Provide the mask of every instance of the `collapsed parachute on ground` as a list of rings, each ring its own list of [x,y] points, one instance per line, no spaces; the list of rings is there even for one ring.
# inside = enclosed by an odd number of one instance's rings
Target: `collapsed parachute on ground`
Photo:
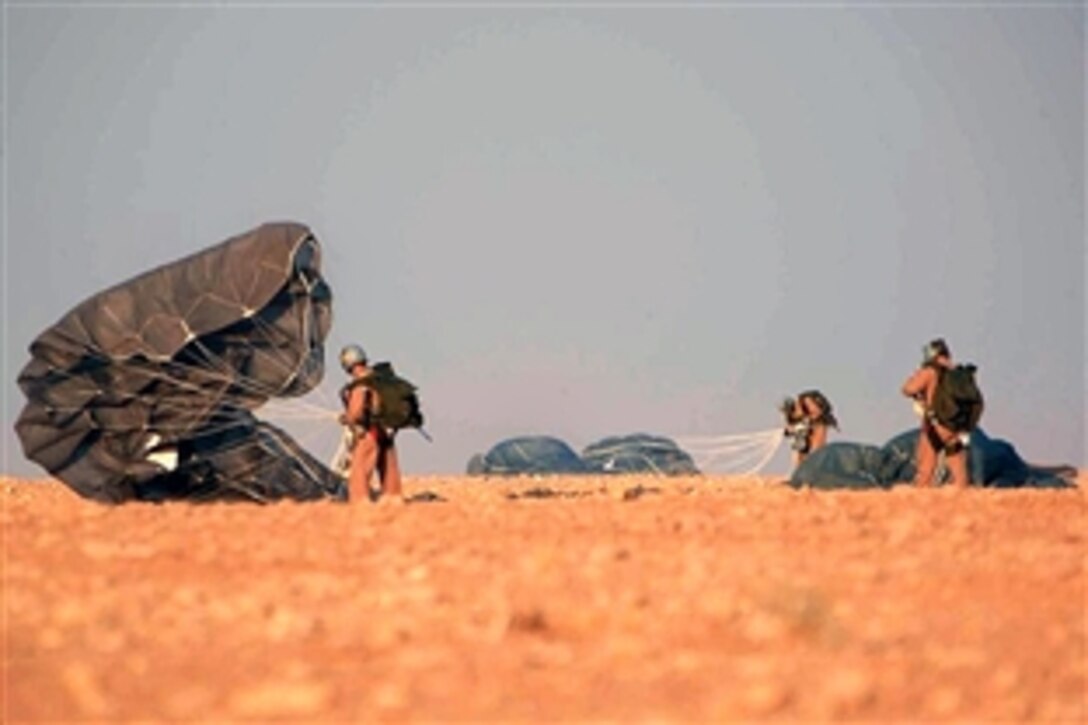
[[[590,471],[597,473],[652,473],[670,475],[699,474],[698,470],[691,456],[680,448],[674,441],[668,438],[639,433],[625,436],[609,437],[588,446],[582,452],[582,459]]]
[[[505,440],[492,447],[486,454],[473,456],[467,466],[467,474],[472,475],[564,474],[577,474],[587,472],[587,466],[568,444],[556,438],[548,436],[523,436]]]
[[[295,222],[265,225],[190,256],[145,273],[87,299],[30,343],[31,359],[17,379],[28,401],[15,426],[25,454],[82,496],[104,502],[174,498],[204,500],[239,498],[255,500],[345,498],[344,482],[277,428],[256,418],[251,412],[272,398],[301,396],[316,387],[323,375],[323,345],[331,320],[331,293],[320,274],[320,245],[308,228]]]
[[[795,470],[789,481],[791,486],[799,487],[804,485],[825,489],[848,488],[870,488],[889,487],[894,480],[889,477],[884,450],[876,446],[845,442],[834,442],[826,445],[810,454]]]
[[[580,457],[566,442],[550,436],[526,436],[507,439],[495,445],[484,455],[477,454],[468,462],[467,473],[471,475],[484,475],[620,473],[697,474],[698,470],[692,458],[673,441],[667,438],[640,433],[625,436],[609,437],[587,446]]]
[[[920,429],[914,429],[895,436],[882,447],[857,443],[841,442],[831,443],[811,454],[797,468],[788,482],[793,487],[808,486],[824,489],[847,488],[886,488],[898,483],[912,481],[916,472],[915,452]],[[1013,446],[1006,441],[991,438],[980,428],[972,433],[968,456],[968,467],[973,485],[998,488],[1019,487],[1060,488],[1072,484],[1061,474],[1062,468],[1045,468],[1028,465],[1018,454]]]

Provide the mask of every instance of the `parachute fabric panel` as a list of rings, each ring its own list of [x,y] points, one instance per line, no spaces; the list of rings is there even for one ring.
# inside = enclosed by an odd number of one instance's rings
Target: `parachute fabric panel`
[[[664,474],[696,474],[703,472],[737,475],[752,475],[759,472],[770,461],[782,442],[781,430],[776,428],[755,433],[702,437],[680,437],[673,439],[645,434],[606,438],[588,446],[580,457],[563,441],[547,436],[528,436],[504,440],[493,447],[485,454],[476,454],[467,462],[466,471],[471,475],[541,473],[547,474],[562,473],[650,472]]]
[[[825,489],[854,488],[883,488],[912,481],[917,472],[916,448],[920,431],[914,428],[893,437],[881,448],[860,443],[842,442],[831,443],[808,456],[795,470],[788,484],[795,487],[808,486]],[[1005,441],[991,438],[981,429],[977,428],[972,432],[968,455],[968,467],[973,485],[998,488],[1015,487],[1037,487],[1056,488],[1070,486],[1070,482],[1048,470],[1026,464],[1012,445]]]
[[[586,465],[568,444],[556,438],[547,436],[524,436],[505,440],[495,445],[484,456],[476,455],[470,460],[466,470],[470,475],[566,474],[578,474],[587,472]]]
[[[271,398],[301,396],[315,387],[323,377],[323,345],[331,320],[331,293],[320,274],[320,245],[308,228],[295,222],[265,225],[190,256],[152,270],[86,299],[30,344],[31,359],[18,377],[28,401],[15,426],[26,455],[85,497],[105,502],[171,497],[208,499],[241,495],[255,499],[343,497],[343,482],[301,449],[283,431],[259,422],[250,412]],[[168,471],[161,462],[176,457],[176,468]]]
[[[990,437],[982,428],[975,428],[971,433],[968,451],[968,470],[974,485],[998,488],[1034,487],[1049,488],[1068,487],[1071,483],[1047,468],[1033,466],[1025,462],[1012,444],[1004,440]],[[916,473],[916,448],[920,429],[912,429],[893,437],[883,446],[887,456],[886,466],[891,473],[887,480],[896,481],[911,481]]]
[[[912,481],[916,475],[916,455],[917,443],[920,430],[916,428],[899,434],[890,439],[883,447],[885,458],[883,466],[885,480],[894,481]]]
[[[826,445],[811,453],[796,469],[790,479],[789,484],[794,487],[807,486],[832,489],[851,488],[861,489],[887,487],[888,483],[882,478],[881,473],[884,467],[885,453],[883,449],[876,446],[844,442],[834,442]]]
[[[600,473],[653,473],[667,475],[698,474],[698,470],[691,456],[669,438],[639,433],[623,436],[609,437],[588,446],[583,450],[581,457],[590,471]]]
[[[976,428],[971,435],[971,443],[968,453],[968,467],[973,481],[979,481],[990,487],[1018,487],[1026,485],[1037,486],[1036,477],[1030,467],[1018,454],[1011,444],[1003,440],[990,438],[980,429]]]

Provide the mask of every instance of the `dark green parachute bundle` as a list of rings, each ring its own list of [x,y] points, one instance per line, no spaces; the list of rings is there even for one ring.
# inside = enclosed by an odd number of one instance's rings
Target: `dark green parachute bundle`
[[[976,365],[960,365],[939,371],[939,377],[932,406],[933,414],[939,423],[956,432],[967,432],[975,429],[981,417],[984,406],[983,397],[975,379]]]
[[[386,428],[393,430],[405,428],[421,428],[424,422],[417,393],[417,388],[414,384],[398,375],[390,362],[378,362],[373,365],[370,372],[366,377],[359,379],[357,383],[377,392],[379,404],[372,414],[375,421]]]

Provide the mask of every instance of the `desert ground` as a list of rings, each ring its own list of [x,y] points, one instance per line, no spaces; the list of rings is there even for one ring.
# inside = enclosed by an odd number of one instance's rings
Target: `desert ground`
[[[1086,634],[1088,614],[1085,477],[1071,490],[913,490],[826,492],[791,489],[769,479],[624,477],[569,478],[409,478],[407,506],[319,503],[105,506],[82,500],[58,482],[0,479],[3,535],[3,721],[498,721],[507,722],[643,720],[693,722],[744,720],[1083,721],[1088,717]]]

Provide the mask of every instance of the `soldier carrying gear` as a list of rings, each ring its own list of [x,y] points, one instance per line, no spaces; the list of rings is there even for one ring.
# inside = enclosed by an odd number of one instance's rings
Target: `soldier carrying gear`
[[[403,502],[399,461],[394,443],[395,430],[382,424],[380,415],[383,404],[381,393],[368,383],[375,372],[369,365],[367,355],[360,346],[352,344],[343,348],[340,355],[341,365],[351,379],[340,392],[346,410],[340,420],[351,432],[348,488],[350,498],[365,496],[373,500],[383,499]],[[370,489],[370,481],[376,469],[380,488]]]
[[[944,454],[952,485],[962,487],[969,484],[966,449],[969,443],[970,432],[977,423],[982,411],[982,397],[974,381],[975,366],[960,366],[953,363],[949,347],[943,339],[937,337],[924,347],[922,364],[903,385],[902,393],[913,400],[922,417],[917,453],[917,473],[914,484],[921,487],[930,486],[937,467],[939,456]]]
[[[794,466],[798,465],[811,453],[826,445],[829,427],[838,428],[838,423],[833,413],[830,401],[819,390],[808,390],[799,394],[796,399],[788,396],[778,408],[785,418],[785,428],[782,434],[791,439]]]

